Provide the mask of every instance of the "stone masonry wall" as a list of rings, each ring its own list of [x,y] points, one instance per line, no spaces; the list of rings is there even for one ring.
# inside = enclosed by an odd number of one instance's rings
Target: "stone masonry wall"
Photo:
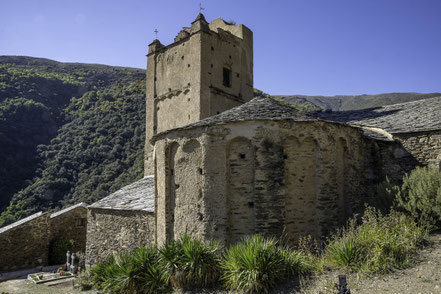
[[[440,168],[441,160],[441,131],[435,131],[431,132],[410,133],[406,134],[394,134],[394,137],[398,139],[406,150],[408,152],[422,165],[427,165],[435,167]]]
[[[38,259],[42,259],[42,264],[47,264],[48,258],[49,234],[49,214],[43,214],[38,217],[8,230],[0,234],[0,271],[10,271],[25,268],[31,268],[39,265]]]
[[[84,252],[86,248],[87,219],[87,208],[83,207],[79,207],[71,211],[50,218],[51,236],[51,240],[65,239],[69,239],[74,241],[74,251],[79,251]]]
[[[405,174],[411,172],[416,166],[428,166],[440,168],[441,158],[441,131],[435,131],[431,132],[410,133],[402,134],[394,134],[395,141],[391,142],[376,141],[372,141],[366,144],[366,161],[370,161],[366,164],[367,178],[371,179],[367,186],[371,190],[370,194],[374,196],[376,185],[381,182],[387,177],[396,183],[400,182]]]
[[[318,238],[326,236],[362,206],[366,199],[364,167],[364,141],[360,130],[343,125],[322,122],[260,121],[249,121],[169,133],[166,139],[158,140],[155,145],[157,188],[157,231],[158,245],[166,241],[167,223],[163,221],[170,215],[170,185],[179,184],[176,180],[170,181],[177,169],[171,167],[191,159],[190,154],[172,158],[167,150],[168,146],[185,146],[188,142],[197,140],[201,147],[200,174],[186,167],[179,173],[185,173],[187,182],[201,187],[202,195],[198,202],[193,199],[197,193],[183,193],[175,197],[187,203],[186,210],[193,209],[195,213],[182,213],[181,223],[192,224],[174,231],[174,238],[189,232],[196,238],[216,239],[226,244],[236,243],[243,236],[256,233],[272,236],[286,235],[288,240],[294,242],[301,236],[309,234]],[[174,214],[182,208],[177,205],[174,209]]]
[[[91,265],[110,256],[115,252],[131,251],[139,247],[154,244],[155,229],[155,221],[153,213],[140,211],[109,210],[105,209],[89,208],[88,219],[86,249],[86,265]]]

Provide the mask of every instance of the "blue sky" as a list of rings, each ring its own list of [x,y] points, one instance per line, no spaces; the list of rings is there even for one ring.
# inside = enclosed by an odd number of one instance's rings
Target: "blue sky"
[[[145,68],[147,46],[155,37],[153,30],[159,29],[158,39],[164,44],[170,44],[181,27],[190,25],[199,11],[199,2],[204,8],[203,12],[208,22],[218,17],[244,24],[254,31],[254,86],[271,94],[303,94],[307,95],[368,94],[391,92],[441,92],[441,0],[162,0],[158,1],[142,0],[0,0],[0,55],[23,55],[49,58],[61,61],[95,63]]]

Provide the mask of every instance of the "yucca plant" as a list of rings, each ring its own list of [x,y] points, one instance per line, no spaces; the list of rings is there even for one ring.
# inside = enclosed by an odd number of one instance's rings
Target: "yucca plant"
[[[357,266],[360,261],[361,253],[361,249],[357,245],[353,238],[342,238],[332,241],[328,246],[328,250],[330,257],[331,261],[338,265],[343,266],[352,267]]]
[[[217,242],[211,241],[203,241],[192,239],[188,235],[184,235],[178,240],[164,245],[160,250],[160,262],[165,271],[168,275],[171,282],[174,287],[179,288],[206,286],[217,281],[220,273],[220,246]]]
[[[221,279],[226,287],[233,290],[249,293],[256,292],[267,292],[276,285],[276,282],[284,278],[285,272],[285,266],[284,257],[281,250],[277,245],[277,241],[272,238],[267,239],[260,235],[255,235],[250,237],[246,237],[243,241],[233,246],[226,252],[221,265],[223,272]]]
[[[152,247],[140,248],[133,251],[134,252],[116,254],[107,260],[94,266],[91,271],[95,288],[101,290],[105,293],[125,293],[129,294],[146,293],[161,293],[168,290],[169,282],[158,262],[159,260],[159,254],[156,248]]]
[[[111,271],[111,268],[115,267],[114,266],[115,260],[114,256],[112,256],[107,259],[103,261],[99,262],[92,267],[90,271],[91,279],[95,288],[101,291],[104,287],[103,283],[108,279],[108,275]]]

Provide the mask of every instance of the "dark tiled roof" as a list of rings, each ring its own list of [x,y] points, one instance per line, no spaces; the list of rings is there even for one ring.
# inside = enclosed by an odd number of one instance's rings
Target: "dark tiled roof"
[[[128,210],[143,211],[154,212],[154,199],[155,193],[154,176],[146,176],[144,178],[124,187],[108,196],[94,203],[87,207],[92,208],[113,209],[120,210]]]
[[[234,122],[258,120],[283,120],[306,121],[315,121],[322,120],[312,113],[300,111],[284,103],[279,102],[269,98],[257,97],[246,103],[221,113],[204,119],[194,123],[189,124],[185,126],[165,131],[156,136],[162,135],[174,130],[185,129],[189,129],[194,127],[209,126]]]
[[[54,218],[65,213],[66,213],[79,207],[83,207],[85,209],[87,206],[87,204],[83,202],[77,204],[64,209],[59,211],[52,214],[51,214],[50,218]]]
[[[381,129],[386,131],[391,134],[400,133],[406,133],[426,131],[441,130],[441,96],[427,99],[397,104],[374,108],[350,111],[330,112],[317,113],[320,118],[325,120],[346,123],[355,126],[361,126]]]
[[[48,213],[44,213],[41,211],[34,214],[20,220],[4,227],[0,228],[0,233],[2,233],[11,229],[19,226],[25,223],[35,219]]]

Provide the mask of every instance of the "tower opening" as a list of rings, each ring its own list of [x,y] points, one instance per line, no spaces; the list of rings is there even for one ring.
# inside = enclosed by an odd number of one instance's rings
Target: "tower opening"
[[[231,87],[231,70],[228,68],[224,67],[223,70],[223,85],[226,87]]]

